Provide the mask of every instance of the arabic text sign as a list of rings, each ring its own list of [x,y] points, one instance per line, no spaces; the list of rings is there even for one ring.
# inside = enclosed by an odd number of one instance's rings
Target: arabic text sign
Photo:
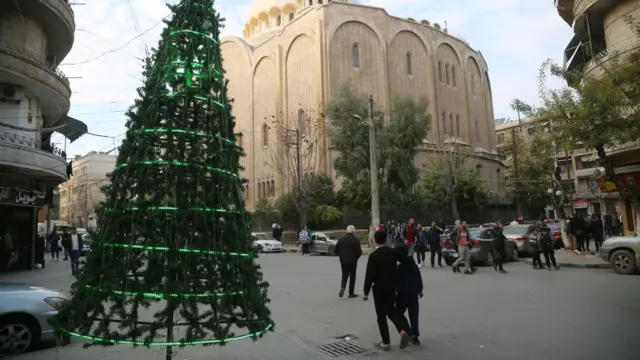
[[[0,203],[3,204],[20,206],[39,207],[43,207],[45,203],[45,192],[29,191],[23,191],[15,189],[4,187],[0,187]]]

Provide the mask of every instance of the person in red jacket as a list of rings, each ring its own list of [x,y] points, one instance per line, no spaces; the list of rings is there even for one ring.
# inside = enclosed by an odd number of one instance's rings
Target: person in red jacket
[[[415,252],[415,247],[419,234],[413,218],[411,218],[406,226],[403,230],[404,240],[405,238],[405,244],[407,244],[409,248],[409,256],[412,258]]]

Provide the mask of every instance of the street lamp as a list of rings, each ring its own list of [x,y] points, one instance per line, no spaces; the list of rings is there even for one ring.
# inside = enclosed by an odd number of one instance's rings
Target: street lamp
[[[373,95],[370,95],[369,100],[369,112],[368,121],[364,120],[361,116],[352,113],[352,117],[368,126],[369,134],[370,148],[369,146],[370,164],[371,196],[372,197],[371,208],[371,221],[372,231],[375,231],[380,224],[380,215],[379,210],[380,206],[379,201],[378,173],[378,169],[376,147],[377,149],[375,128],[373,116],[374,116],[373,107],[374,102],[373,99]]]

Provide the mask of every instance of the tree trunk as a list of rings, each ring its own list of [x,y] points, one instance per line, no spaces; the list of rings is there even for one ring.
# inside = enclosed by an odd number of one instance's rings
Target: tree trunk
[[[607,155],[603,144],[599,144],[594,147],[597,153],[601,167],[602,165],[605,169],[605,179],[615,184],[618,191],[623,190],[618,187],[618,179],[617,179],[613,164],[611,160]],[[621,191],[620,193],[621,197],[622,195]]]
[[[566,219],[566,215],[564,210],[564,206],[568,201],[568,196],[563,186],[562,187],[561,171],[560,167],[556,167],[554,174],[554,180],[556,184],[555,189],[562,191],[562,196],[561,194],[560,199],[556,205],[554,200],[555,209],[557,216],[561,219]]]
[[[454,219],[454,221],[459,220],[461,220],[460,217],[458,209],[457,199],[456,198],[454,193],[451,197],[450,204],[452,212]]]
[[[300,220],[300,228],[302,228],[306,225],[308,225],[307,222],[308,221],[307,216],[308,204],[306,196],[302,195],[300,195],[297,203],[298,203],[299,216]]]

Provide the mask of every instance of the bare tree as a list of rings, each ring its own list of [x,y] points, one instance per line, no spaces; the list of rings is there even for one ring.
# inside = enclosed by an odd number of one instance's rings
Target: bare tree
[[[265,155],[265,161],[282,179],[285,187],[290,193],[300,217],[300,227],[307,224],[308,198],[320,185],[314,175],[319,169],[320,160],[324,153],[323,149],[324,139],[324,119],[313,110],[309,111],[301,109],[296,113],[287,115],[282,113],[278,116],[272,116],[272,127],[276,136],[276,145],[271,152]]]

